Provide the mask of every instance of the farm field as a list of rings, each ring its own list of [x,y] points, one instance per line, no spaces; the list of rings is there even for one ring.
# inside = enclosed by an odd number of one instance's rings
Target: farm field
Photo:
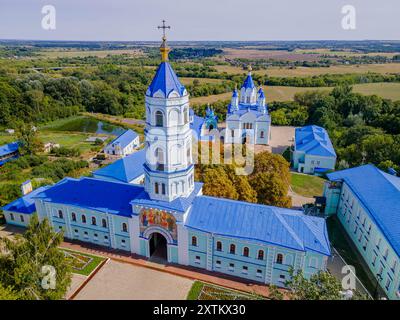
[[[198,80],[200,84],[207,83],[212,84],[219,83],[220,83],[224,80],[219,79],[205,78],[195,78],[185,77],[181,77],[180,80],[183,85],[192,85],[194,80]]]
[[[396,101],[396,100],[400,100],[400,83],[371,83],[369,84],[358,84],[353,86],[353,91],[361,94],[368,95],[377,95],[384,98],[389,99]]]
[[[371,83],[367,84],[359,84],[353,85],[354,92],[366,95],[377,95],[383,98],[395,100],[400,100],[400,83]],[[295,94],[298,93],[317,90],[326,91],[332,90],[332,87],[300,87],[278,86],[263,86],[265,93],[267,102],[280,101],[288,101],[293,100]],[[213,103],[220,101],[230,100],[231,96],[230,92],[226,93],[194,98],[190,99],[192,104],[200,104]]]
[[[292,100],[295,94],[299,92],[302,92],[314,90],[330,90],[331,88],[322,87],[318,88],[300,87],[275,86],[263,86],[265,93],[267,102],[278,101],[287,101]],[[230,100],[232,92],[226,93],[201,97],[191,98],[191,104],[199,104],[214,103],[217,101],[221,101]]]
[[[121,50],[44,50],[40,52],[40,56],[48,58],[65,58],[82,57],[95,56],[101,58],[103,58],[109,55],[120,55],[124,54],[136,57],[144,55],[141,50],[133,49],[132,50],[126,49]]]
[[[254,70],[253,73],[262,75],[266,75],[276,77],[303,77],[327,74],[345,74],[358,73],[356,74],[372,72],[373,73],[385,74],[394,73],[400,73],[400,63],[388,63],[386,64],[351,65],[342,65],[326,67],[318,67],[314,68],[310,67],[296,67],[295,69],[274,67],[261,70]],[[219,65],[214,67],[220,72],[225,72],[229,74],[239,74],[246,73],[246,71],[239,67],[224,65]]]

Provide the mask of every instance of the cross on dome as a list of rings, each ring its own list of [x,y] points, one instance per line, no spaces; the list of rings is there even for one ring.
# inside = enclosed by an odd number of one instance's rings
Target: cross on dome
[[[163,63],[164,62],[168,60],[168,54],[170,50],[167,45],[166,40],[167,40],[166,35],[166,29],[171,29],[171,27],[170,26],[166,26],[166,21],[164,20],[162,20],[162,26],[158,26],[158,29],[162,29],[163,31],[163,35],[162,39],[163,41],[160,47],[160,50]]]

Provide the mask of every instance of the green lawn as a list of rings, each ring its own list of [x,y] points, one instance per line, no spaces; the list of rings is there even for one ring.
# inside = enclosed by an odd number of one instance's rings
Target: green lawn
[[[187,300],[260,300],[265,298],[254,294],[250,294],[226,288],[205,283],[199,281],[195,281],[190,290],[187,296]]]
[[[94,270],[99,266],[99,264],[103,262],[106,258],[92,255],[80,252],[70,250],[66,249],[60,249],[65,252],[67,258],[72,268],[72,272],[78,274],[88,276]]]
[[[294,192],[298,194],[306,197],[321,196],[323,192],[324,179],[316,176],[308,175],[303,174],[291,173],[291,186]]]

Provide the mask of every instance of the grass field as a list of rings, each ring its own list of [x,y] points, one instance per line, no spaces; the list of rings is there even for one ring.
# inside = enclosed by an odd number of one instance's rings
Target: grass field
[[[187,300],[260,300],[264,298],[262,297],[242,292],[218,286],[216,286],[199,281],[195,281],[192,286],[187,296]]]
[[[357,74],[370,72],[382,74],[395,73],[400,73],[400,63],[389,63],[387,64],[379,64],[357,65],[342,65],[327,67],[318,67],[314,68],[308,67],[298,67],[294,69],[274,67],[261,70],[254,70],[253,73],[257,74],[273,76],[274,77],[304,77],[325,74],[344,74],[357,73]],[[220,72],[226,72],[229,74],[241,74],[247,72],[239,67],[223,65],[215,66],[215,68]]]
[[[291,173],[291,186],[294,192],[300,195],[307,197],[311,197],[319,195],[322,195],[323,191],[324,179],[320,178],[320,177],[302,174]]]

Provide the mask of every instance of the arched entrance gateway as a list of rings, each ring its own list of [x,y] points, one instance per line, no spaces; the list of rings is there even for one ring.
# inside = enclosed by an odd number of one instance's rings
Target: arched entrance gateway
[[[168,261],[168,255],[167,240],[161,233],[155,232],[151,234],[149,241],[149,249],[150,259],[156,261],[164,260],[165,262]]]

